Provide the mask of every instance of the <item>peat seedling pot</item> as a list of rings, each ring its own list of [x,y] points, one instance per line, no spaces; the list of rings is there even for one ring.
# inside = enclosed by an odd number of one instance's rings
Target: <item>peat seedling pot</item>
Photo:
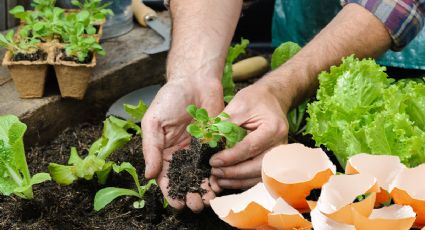
[[[11,76],[14,82],[16,88],[21,98],[38,98],[43,97],[46,78],[48,67],[48,54],[45,50],[40,50],[43,54],[41,60],[31,61],[28,60],[16,61],[13,60],[13,55],[11,51],[7,51],[5,56],[3,60],[3,65],[9,69]]]
[[[93,55],[91,62],[87,64],[80,64],[73,61],[69,61],[63,60],[63,53],[60,49],[56,49],[56,61],[54,67],[62,98],[63,97],[72,98],[81,100],[83,99],[88,86],[89,81],[93,73],[93,69],[96,64],[96,55]]]

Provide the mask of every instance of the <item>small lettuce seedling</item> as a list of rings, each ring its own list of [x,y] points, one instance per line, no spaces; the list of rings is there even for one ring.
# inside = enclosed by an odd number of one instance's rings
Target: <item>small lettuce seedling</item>
[[[83,159],[79,155],[76,148],[72,146],[69,160],[67,165],[62,165],[54,163],[49,163],[49,171],[54,181],[61,185],[69,185],[79,179],[91,180],[96,175],[99,183],[103,184],[107,181],[108,176],[112,169],[114,162],[108,160],[109,156],[129,142],[134,135],[141,135],[141,128],[131,121],[117,118],[113,116],[109,116],[104,122],[104,125],[101,137],[92,144],[89,150],[88,156]],[[147,109],[147,107],[143,102],[139,102],[139,106],[132,106],[128,105],[124,108],[131,108],[131,114],[139,116],[143,116]]]
[[[136,185],[137,191],[132,190],[123,188],[111,187],[104,188],[98,191],[95,196],[94,203],[94,208],[97,212],[102,209],[107,205],[117,198],[123,196],[133,196],[139,199],[133,203],[133,208],[143,208],[145,205],[144,196],[146,192],[150,189],[152,185],[157,185],[154,179],[149,180],[146,185],[141,186],[136,169],[128,162],[124,162],[120,165],[114,164],[113,167],[114,172],[119,173],[125,171],[131,175]]]
[[[83,4],[78,0],[71,0],[71,4],[78,7],[83,11],[87,11],[89,13],[90,17],[90,22],[91,24],[95,24],[104,20],[105,20],[108,15],[113,15],[113,11],[112,10],[107,8],[113,3],[111,2],[113,1],[102,4],[102,0],[85,0]]]
[[[24,123],[20,122],[16,116],[10,115],[0,116],[0,194],[8,196],[13,194],[25,199],[33,199],[33,193],[32,186],[51,179],[48,173],[38,173],[31,177],[26,160],[24,148],[23,137],[27,127]]]
[[[216,117],[209,117],[208,112],[202,108],[198,108],[194,105],[189,105],[186,110],[193,118],[193,122],[187,126],[187,131],[194,137],[198,139],[203,143],[208,143],[211,148],[217,147],[218,143],[224,139],[226,148],[230,148],[240,141],[246,136],[247,132],[246,130],[233,123],[227,120],[231,117],[229,115],[223,112]]]
[[[14,40],[14,31],[9,31],[5,36],[0,33],[0,47],[4,47],[9,50],[14,54],[20,53],[25,54],[31,54],[36,52],[39,50],[39,46],[40,40],[32,38],[24,37],[18,40]]]

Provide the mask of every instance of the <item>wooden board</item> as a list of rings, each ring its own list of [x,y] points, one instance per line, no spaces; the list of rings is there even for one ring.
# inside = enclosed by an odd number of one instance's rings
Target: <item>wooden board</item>
[[[7,28],[11,28],[16,26],[18,24],[18,20],[16,20],[10,13],[9,15],[9,10],[13,8],[17,5],[18,5],[18,1],[16,0],[6,0],[7,6],[7,13],[6,11],[7,19]]]

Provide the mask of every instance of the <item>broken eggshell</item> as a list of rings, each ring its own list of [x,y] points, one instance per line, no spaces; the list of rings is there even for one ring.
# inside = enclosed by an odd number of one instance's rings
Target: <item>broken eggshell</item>
[[[377,186],[376,178],[368,174],[357,174],[353,175],[336,175],[331,177],[327,183],[323,186],[316,208],[326,216],[336,221],[346,224],[353,225],[352,210],[353,209],[365,216],[369,216],[373,209],[376,197],[376,193],[380,191],[378,184]],[[353,203],[358,196],[364,194],[369,194],[369,196],[359,202]]]
[[[336,168],[329,159],[324,151],[319,148],[309,148],[301,144],[284,144],[276,147],[267,152],[263,159],[262,166],[262,176],[265,186],[274,197],[282,197],[287,203],[301,212],[306,212],[310,210],[305,198],[310,194],[311,190],[322,187],[328,180],[336,172]]]
[[[345,224],[331,219],[322,213],[318,208],[314,208],[310,213],[313,229],[324,230],[356,230],[354,226],[352,225]]]
[[[213,210],[221,219],[234,227],[244,229],[250,229],[264,227],[268,225],[268,214],[272,212],[273,208],[277,201],[272,197],[266,189],[263,183],[259,183],[243,193],[218,197],[217,197],[210,201],[210,204]]]
[[[399,174],[394,180],[390,187],[391,192],[390,193],[393,199],[396,204],[406,205],[410,205],[417,214],[416,220],[414,226],[420,228],[425,226],[425,184],[424,180],[425,172],[425,163],[414,168],[406,168],[402,170]]]
[[[311,223],[303,217],[300,213],[281,198],[278,198],[274,207],[272,213],[268,214],[268,222],[269,226],[282,230],[304,229],[306,230],[311,229]]]
[[[362,215],[353,208],[353,214],[354,224],[357,230],[373,230],[377,229],[394,230],[409,230],[412,226],[415,220],[416,214],[410,206],[396,205],[390,205],[392,206],[385,207],[378,209],[374,209],[369,217]]]
[[[376,177],[378,185],[380,186],[381,190],[377,195],[376,200],[376,205],[384,204],[390,201],[391,197],[388,191],[391,184],[395,178],[405,167],[400,161],[400,158],[397,156],[383,155],[374,155],[362,153],[351,157],[347,162],[346,169],[345,168],[346,174],[351,174],[366,173]]]

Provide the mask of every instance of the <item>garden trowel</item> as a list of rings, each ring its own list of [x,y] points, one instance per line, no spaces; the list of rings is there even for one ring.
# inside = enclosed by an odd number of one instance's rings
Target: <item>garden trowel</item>
[[[164,40],[162,44],[156,47],[145,49],[143,52],[147,54],[153,54],[168,51],[170,47],[171,35],[171,28],[167,25],[158,20],[156,12],[152,9],[144,4],[142,0],[132,0],[132,7],[134,15],[138,23],[142,26],[150,28],[160,35]]]
[[[111,115],[139,123],[141,121],[137,121],[130,117],[124,110],[124,104],[137,105],[141,99],[144,103],[149,106],[161,87],[161,85],[153,85],[151,86],[145,87],[134,91],[122,97],[112,104],[112,105],[107,112],[106,117]],[[248,58],[233,64],[233,79],[236,81],[242,81],[247,80],[251,78],[260,76],[269,70],[268,61],[264,57],[260,56]]]

